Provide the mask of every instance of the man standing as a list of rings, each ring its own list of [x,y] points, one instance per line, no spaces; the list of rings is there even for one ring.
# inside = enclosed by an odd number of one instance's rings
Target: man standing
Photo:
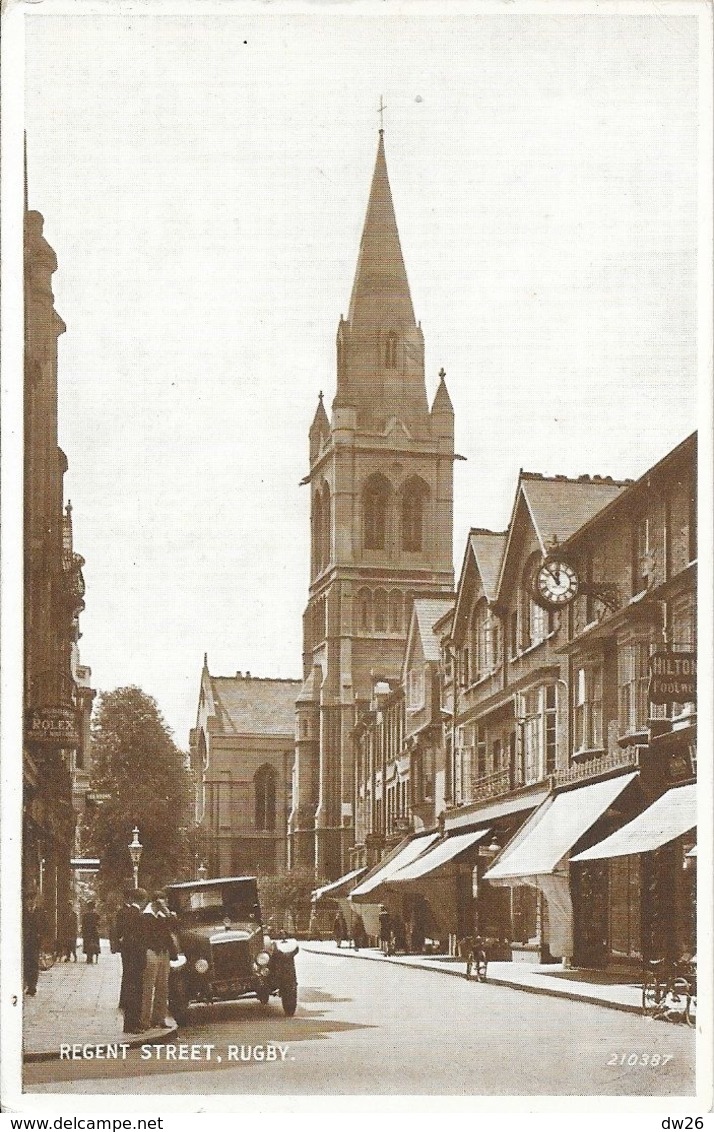
[[[129,889],[125,895],[129,898],[117,917],[117,931],[115,935],[115,945],[122,955],[122,979],[120,1001],[124,1011],[124,1033],[141,1033],[141,1013],[143,982],[146,960],[147,944],[144,920],[142,912],[147,900],[147,893],[142,889]],[[119,924],[121,916],[121,933],[119,933]]]
[[[389,912],[383,904],[379,914],[380,942],[383,953],[387,956],[391,954],[392,947],[391,918]]]
[[[29,892],[24,895],[23,908],[23,973],[25,989],[30,996],[35,996],[39,972],[39,961],[42,931],[42,920],[35,892]]]
[[[165,894],[163,890],[158,890],[144,910],[144,916],[147,947],[142,993],[141,1022],[142,1031],[157,1027],[164,1028],[168,1026],[168,986],[170,957],[174,949],[171,926],[171,914],[165,902]]]

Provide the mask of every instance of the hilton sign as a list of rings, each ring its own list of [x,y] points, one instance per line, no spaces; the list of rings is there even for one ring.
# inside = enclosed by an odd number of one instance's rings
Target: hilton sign
[[[650,670],[649,699],[651,703],[658,704],[695,702],[696,698],[697,667],[696,654],[692,652],[656,652],[650,658]]]
[[[71,708],[61,707],[30,708],[26,715],[25,738],[27,742],[46,746],[74,748],[78,746],[79,738],[76,727],[75,711]]]

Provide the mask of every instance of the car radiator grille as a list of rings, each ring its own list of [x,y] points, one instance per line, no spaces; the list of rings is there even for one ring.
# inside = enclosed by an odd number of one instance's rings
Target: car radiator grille
[[[249,950],[246,941],[212,942],[212,959],[215,980],[237,980],[249,978],[252,973],[252,965]]]

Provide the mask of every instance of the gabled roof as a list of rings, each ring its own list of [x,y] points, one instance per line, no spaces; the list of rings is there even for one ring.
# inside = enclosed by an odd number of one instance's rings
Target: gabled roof
[[[496,597],[500,568],[507,540],[507,532],[494,532],[481,529],[472,529],[469,540],[480,574],[485,595],[489,601],[494,601]]]
[[[295,702],[301,686],[301,681],[251,677],[246,675],[233,677],[208,676],[213,695],[215,714],[221,732],[225,734],[252,734],[293,737],[295,728]]]
[[[580,527],[605,507],[630,485],[632,481],[616,481],[608,477],[584,476],[574,479],[564,476],[546,477],[540,474],[521,471],[507,534],[507,539],[501,562],[497,589],[500,594],[513,540],[519,508],[526,508],[543,554],[554,542],[559,544],[565,541]]]
[[[521,472],[520,485],[532,516],[535,529],[544,550],[551,541],[563,542],[620,494],[631,481],[623,482],[606,479],[583,478],[575,480],[557,477],[548,479]]]
[[[414,611],[425,659],[429,661],[439,661],[440,657],[439,637],[433,632],[433,626],[453,605],[453,598],[416,598],[414,602]]]
[[[457,588],[456,602],[454,612],[454,629],[461,609],[467,575],[470,569],[477,569],[485,595],[490,602],[496,599],[500,566],[507,539],[507,532],[496,532],[483,528],[471,528],[466,546]]]
[[[438,634],[434,632],[434,625],[453,609],[453,598],[416,598],[413,603],[412,614],[405,646],[402,670],[402,681],[405,678],[416,638],[419,640],[425,660],[431,662],[438,662],[440,658],[440,639]]]

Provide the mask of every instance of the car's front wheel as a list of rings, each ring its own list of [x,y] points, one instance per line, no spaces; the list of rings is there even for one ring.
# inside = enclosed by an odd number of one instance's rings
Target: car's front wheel
[[[297,984],[297,980],[293,971],[292,976],[286,977],[280,988],[280,993],[284,1014],[291,1018],[295,1013],[297,1005],[297,995],[298,989]]]

